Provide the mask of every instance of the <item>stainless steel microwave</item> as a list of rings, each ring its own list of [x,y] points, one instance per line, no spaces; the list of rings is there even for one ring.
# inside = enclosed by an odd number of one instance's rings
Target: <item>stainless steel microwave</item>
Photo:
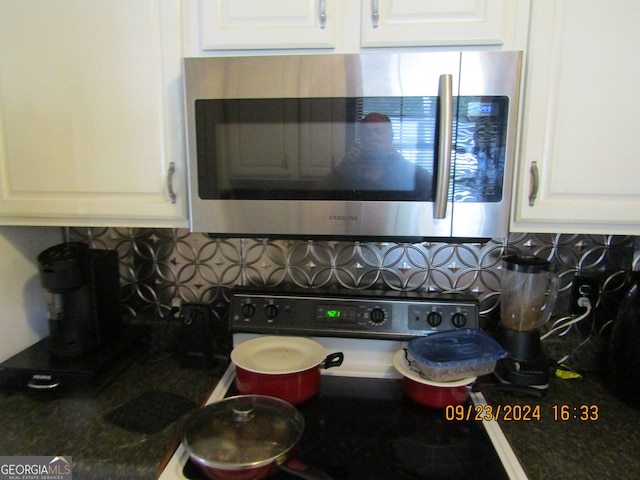
[[[226,236],[247,236],[368,239],[501,238],[507,235],[513,171],[521,64],[521,52],[436,52],[408,53],[325,54],[184,58],[184,66],[191,230]]]

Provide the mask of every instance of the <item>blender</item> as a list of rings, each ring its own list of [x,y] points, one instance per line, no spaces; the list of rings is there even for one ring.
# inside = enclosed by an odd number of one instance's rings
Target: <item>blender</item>
[[[498,361],[494,373],[502,383],[533,387],[546,391],[549,380],[549,362],[541,347],[539,327],[549,320],[557,298],[559,279],[554,273],[550,272],[550,263],[546,260],[533,256],[511,255],[503,258],[500,305],[500,323],[497,334],[497,339],[509,354],[509,357]]]

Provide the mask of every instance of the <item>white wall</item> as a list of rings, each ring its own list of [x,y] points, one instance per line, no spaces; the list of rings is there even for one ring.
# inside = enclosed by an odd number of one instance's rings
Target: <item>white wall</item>
[[[43,291],[39,281],[36,258],[43,249],[64,241],[61,228],[46,227],[0,227],[0,361],[8,358],[48,335],[47,314]]]

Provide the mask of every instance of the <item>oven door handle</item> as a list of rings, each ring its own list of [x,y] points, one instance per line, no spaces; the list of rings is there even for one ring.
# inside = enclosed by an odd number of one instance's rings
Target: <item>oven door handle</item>
[[[446,217],[447,205],[450,176],[452,141],[453,109],[452,74],[444,74],[439,77],[438,108],[438,136],[437,159],[437,179],[435,191],[434,206],[434,211],[433,215],[435,219],[442,219]]]

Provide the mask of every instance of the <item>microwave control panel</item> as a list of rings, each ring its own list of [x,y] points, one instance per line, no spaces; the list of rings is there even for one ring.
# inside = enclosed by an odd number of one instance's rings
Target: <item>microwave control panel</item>
[[[257,290],[240,288],[232,292],[230,310],[230,328],[232,332],[350,337],[359,338],[404,339],[440,331],[471,328],[478,329],[478,300],[469,295],[395,292],[324,292],[320,291],[300,292],[286,292],[278,290]]]

